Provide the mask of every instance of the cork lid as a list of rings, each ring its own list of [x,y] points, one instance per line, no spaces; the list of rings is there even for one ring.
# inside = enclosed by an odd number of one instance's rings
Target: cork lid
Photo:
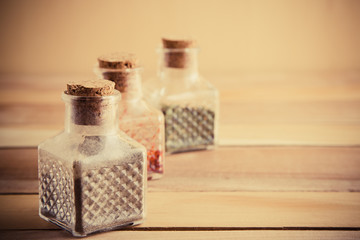
[[[99,67],[102,68],[117,69],[121,69],[125,70],[126,69],[130,69],[139,67],[139,62],[137,58],[134,54],[122,52],[116,52],[108,54],[98,57]]]
[[[94,80],[76,81],[72,81],[67,84],[67,89],[66,94],[77,96],[106,96],[113,95],[114,91],[115,83],[111,81],[103,79],[92,79]]]
[[[196,47],[196,43],[194,39],[186,38],[179,38],[163,37],[162,39],[162,43],[164,48],[173,49],[177,49],[192,48]]]

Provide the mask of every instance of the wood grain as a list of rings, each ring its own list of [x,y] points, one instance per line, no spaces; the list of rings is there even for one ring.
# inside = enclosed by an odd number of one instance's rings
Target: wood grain
[[[148,192],[148,212],[146,222],[139,226],[140,229],[154,228],[159,229],[185,229],[190,228],[194,230],[199,229],[218,229],[223,230],[230,229],[246,229],[250,227],[269,228],[282,228],[286,227],[301,228],[360,228],[360,193],[353,193],[281,192]],[[57,227],[41,219],[38,215],[38,195],[0,195],[0,230],[19,229],[32,230],[37,229],[57,229]]]
[[[360,238],[360,231],[293,231],[275,231],[271,230],[261,231],[250,231],[246,230],[238,231],[171,231],[114,231],[91,235],[86,238],[92,240],[101,239],[99,240],[121,239],[144,240],[156,240],[160,239],[177,240],[189,239],[196,240],[216,240],[220,239],[233,240],[243,239],[254,240],[272,239],[285,240],[291,239],[296,240],[310,239],[323,240],[341,239],[342,240],[354,240]],[[30,240],[34,239],[38,240],[45,239],[51,239],[55,240],[62,239],[73,239],[70,233],[63,230],[56,230],[52,231],[46,230],[33,230],[31,231],[0,231],[0,239],[26,239]]]
[[[160,181],[149,181],[149,191],[360,191],[360,147],[278,147],[223,147],[210,151],[201,151],[170,155],[166,156],[165,176]],[[37,170],[37,148],[1,148],[0,153],[0,193],[38,193]]]
[[[192,152],[169,156],[166,160],[165,176],[162,180],[149,183],[150,189],[161,191],[255,191],[360,191],[360,148],[302,147],[224,147],[211,151]]]
[[[290,74],[248,75],[237,74],[214,76],[213,81],[220,91],[220,124],[219,133],[221,145],[299,145],[332,146],[360,145],[360,76],[356,74]],[[62,76],[58,75],[42,76],[3,75],[3,73],[0,77],[0,146],[36,146],[45,139],[54,135],[63,128],[64,106],[61,100],[61,93],[65,88],[67,80],[85,78],[84,76]]]

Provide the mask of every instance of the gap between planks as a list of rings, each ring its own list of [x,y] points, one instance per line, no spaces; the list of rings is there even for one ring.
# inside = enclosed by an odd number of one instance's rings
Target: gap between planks
[[[99,239],[104,240],[111,239],[154,240],[160,239],[177,240],[189,239],[200,240],[205,239],[209,240],[216,239],[216,240],[221,239],[233,240],[242,239],[256,240],[269,239],[277,239],[281,240],[286,239],[310,239],[325,240],[333,239],[352,240],[360,238],[360,231],[250,231],[244,230],[246,231],[203,231],[199,232],[191,231],[154,231],[150,232],[146,231],[113,231],[91,235],[86,238],[94,240]],[[71,238],[71,234],[64,231],[48,231],[0,231],[0,239],[41,239],[67,239]]]
[[[360,231],[275,231],[271,230],[263,231],[243,230],[245,231],[150,231],[113,231],[91,235],[86,238],[94,240],[99,239],[103,240],[114,239],[151,240],[165,239],[172,240],[181,240],[185,239],[202,240],[204,239],[209,240],[228,239],[226,240],[245,239],[252,240],[275,239],[283,240],[286,239],[308,239],[327,240],[331,239],[352,240],[360,238]],[[51,239],[55,240],[60,239],[67,239],[71,238],[71,234],[65,231],[57,231],[59,230],[51,231],[48,230],[44,231],[35,230],[31,231],[0,231],[0,239],[37,239]]]
[[[165,176],[161,180],[148,182],[149,191],[262,191],[293,191],[356,192],[360,191],[360,147],[286,147],[282,146],[274,147],[254,147],[222,147],[209,151],[201,151],[170,155],[166,156]],[[38,193],[37,169],[37,148],[0,148],[0,193]]]

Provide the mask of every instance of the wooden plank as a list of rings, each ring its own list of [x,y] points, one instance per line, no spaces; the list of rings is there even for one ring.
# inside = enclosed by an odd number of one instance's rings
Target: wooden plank
[[[0,170],[1,180],[32,180],[37,179],[37,160],[38,156],[37,152],[37,148],[11,148],[7,149],[2,148],[4,149],[0,149]]]
[[[295,146],[360,146],[360,125],[312,124],[313,125],[305,124],[238,124],[234,125],[221,125],[219,129],[219,146],[276,146],[280,145]],[[37,147],[40,143],[46,139],[56,135],[62,130],[62,126],[58,125],[45,129],[42,127],[12,127],[0,128],[0,147]]]
[[[60,132],[61,128],[57,130],[53,129],[45,129],[29,128],[17,127],[13,128],[8,127],[4,128],[0,128],[0,147],[36,147],[44,140],[54,136]]]
[[[360,76],[356,74],[328,74],[254,75],[248,76],[234,73],[223,76],[214,77],[214,84],[218,86],[221,95],[220,110],[220,145],[276,145],[280,144],[295,145],[324,145],[331,146],[360,145]],[[82,78],[82,76],[40,76],[0,75],[1,88],[0,93],[0,146],[36,146],[45,139],[57,133],[63,126],[64,107],[60,96],[68,79]]]
[[[4,179],[0,180],[0,194],[15,193],[38,193],[39,184],[37,179],[35,180],[36,179],[14,180],[13,180]]]
[[[360,146],[360,125],[354,124],[342,124],[344,125],[322,123],[316,124],[279,124],[275,123],[271,124],[260,123],[256,124],[239,124],[232,125],[221,125],[219,128],[219,146],[276,146],[280,145],[295,146]],[[0,147],[37,147],[43,141],[59,133],[63,129],[63,125],[52,125],[50,126],[29,126],[25,127],[15,126],[0,127]]]
[[[360,100],[316,100],[308,99],[307,101],[293,100],[266,100],[268,101],[233,99],[226,101],[222,99],[220,110],[220,121],[221,125],[248,124],[260,124],[264,123],[279,124],[309,124],[309,125],[322,123],[343,124],[360,124],[360,111],[356,110],[360,107]]]
[[[286,240],[290,239],[297,240],[307,239],[326,240],[338,239],[345,240],[354,240],[360,238],[360,231],[274,231],[270,230],[262,231],[250,231],[245,230],[241,231],[113,231],[91,235],[86,239],[99,240],[121,239],[144,240],[156,240],[160,239],[177,240],[189,239],[198,240],[216,240],[220,239],[235,240],[241,239],[256,240],[271,239]],[[51,239],[55,240],[60,239],[70,239],[71,234],[62,230],[56,231],[42,230],[35,230],[31,231],[0,231],[0,239],[29,239],[27,240],[36,239]]]
[[[350,228],[360,228],[360,193],[346,193],[338,192],[334,193],[304,192],[148,192],[148,207],[147,220],[137,228],[144,229],[152,228],[161,229],[175,229],[199,228],[204,230],[209,229],[219,229],[223,230],[230,229],[246,229],[250,227],[269,228]],[[41,219],[38,215],[38,195],[0,195],[0,229],[4,230],[17,229],[29,230],[42,229],[57,229],[57,227]]]
[[[221,146],[257,146],[262,145],[275,146],[279,145],[298,146],[360,146],[360,125],[356,124],[331,124],[327,123],[311,124],[284,124],[272,123],[254,124],[251,123],[247,124],[221,125],[219,134]]]
[[[271,73],[243,74],[239,72],[232,72],[218,76],[214,75],[211,79],[218,89],[226,94],[222,95],[224,102],[233,102],[237,100],[306,100],[359,100],[360,82],[360,72],[352,73],[338,72],[340,73],[315,73],[303,72],[275,74]]]
[[[166,155],[166,162],[165,175],[161,180],[149,182],[149,191],[360,191],[360,147],[232,147],[222,147],[215,150],[207,151],[201,151],[170,155]],[[38,193],[37,170],[37,148],[2,148],[0,152],[0,193]]]
[[[256,99],[263,100],[307,100],[311,99],[316,100],[360,100],[360,72],[334,72],[330,73],[302,72],[283,73],[279,74],[275,73],[265,73],[247,74],[237,71],[238,72],[216,73],[211,73],[207,79],[211,81],[220,91],[227,93],[221,96],[224,102],[233,102],[237,100],[252,100]],[[0,102],[45,102],[54,101],[61,102],[60,98],[52,99],[48,99],[47,94],[56,94],[64,90],[64,87],[69,80],[83,79],[93,77],[92,73],[86,74],[45,74],[34,75],[14,74],[8,74],[0,73],[0,80],[2,88],[0,89],[1,97]],[[15,98],[9,91],[16,93]],[[42,95],[35,94],[35,92],[42,92]]]
[[[161,191],[272,191],[360,191],[360,148],[296,147],[241,147],[227,148],[223,147],[212,151],[192,152],[168,156],[166,160],[165,177],[159,181],[153,181],[149,182],[150,189]]]
[[[323,123],[343,125],[346,124],[360,124],[360,111],[356,110],[360,107],[360,100],[344,101],[329,100],[327,101],[283,101],[279,100],[257,101],[235,100],[232,102],[221,102],[220,111],[220,121],[221,125],[251,124],[262,124],[266,123],[277,124],[304,124],[314,125]],[[10,102],[0,103],[0,126],[5,127],[23,127],[44,129],[55,127],[59,128],[63,127],[64,121],[64,103],[60,101],[60,93],[54,92],[49,96],[34,92],[33,94],[39,95],[44,97],[36,101],[30,100],[25,103]],[[58,98],[58,101],[45,101],[49,98]],[[34,96],[28,97],[32,99]],[[11,101],[10,99],[5,101]]]

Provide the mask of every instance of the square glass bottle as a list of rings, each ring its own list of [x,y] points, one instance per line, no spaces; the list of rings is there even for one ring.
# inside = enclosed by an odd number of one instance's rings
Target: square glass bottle
[[[219,108],[219,94],[216,88],[199,74],[198,69],[198,50],[193,40],[174,40],[162,38],[163,48],[159,49],[160,57],[160,65],[157,79],[145,82],[145,96],[148,101],[163,112],[165,119],[165,145],[167,153],[173,153],[214,148],[217,143],[217,135]]]
[[[138,60],[135,55],[127,53],[112,53],[98,58],[98,64],[95,68],[96,74],[100,77],[113,81],[117,90],[121,92],[122,96],[122,100],[120,104],[120,111],[119,115],[120,121],[120,129],[126,133],[130,137],[137,141],[146,147],[147,151],[148,167],[148,179],[157,179],[161,178],[164,172],[164,154],[165,150],[164,143],[164,119],[163,115],[160,111],[148,104],[143,99],[141,76],[142,69],[139,65]]]
[[[40,217],[69,231],[75,236],[85,236],[94,232],[110,230],[124,226],[129,226],[141,223],[145,218],[146,170],[146,151],[144,147],[121,132],[118,127],[118,103],[120,99],[120,93],[113,89],[115,84],[106,80],[97,80],[84,82],[68,83],[68,89],[62,95],[65,105],[65,130],[55,137],[46,140],[38,146],[39,205],[39,213]]]

